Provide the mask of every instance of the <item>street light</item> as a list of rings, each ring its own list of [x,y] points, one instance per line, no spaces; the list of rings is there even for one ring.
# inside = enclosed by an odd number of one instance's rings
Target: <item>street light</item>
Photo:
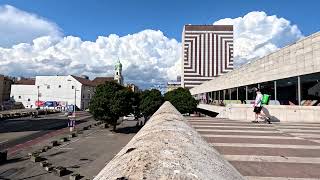
[[[73,86],[75,91],[74,92],[74,101],[73,112],[73,116],[74,120],[70,122],[71,126],[70,124],[70,132],[72,132],[74,128],[75,124],[76,116],[76,92],[80,90],[78,90],[77,91],[76,86]],[[69,79],[67,81],[71,82],[73,81]]]

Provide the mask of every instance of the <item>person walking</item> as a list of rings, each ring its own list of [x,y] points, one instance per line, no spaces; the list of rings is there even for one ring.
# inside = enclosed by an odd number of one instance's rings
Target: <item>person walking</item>
[[[255,120],[251,122],[258,123],[259,116],[265,118],[265,122],[266,121],[270,124],[271,124],[270,119],[271,118],[268,118],[264,113],[263,116],[261,112],[262,108],[262,101],[263,97],[262,93],[261,93],[259,88],[255,88],[256,94],[256,98],[254,104],[254,108],[253,112],[255,113]]]

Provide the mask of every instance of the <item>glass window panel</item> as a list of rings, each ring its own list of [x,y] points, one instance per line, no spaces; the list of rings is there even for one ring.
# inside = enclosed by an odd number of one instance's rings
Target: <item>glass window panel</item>
[[[237,88],[234,88],[230,89],[231,93],[231,100],[237,100]]]
[[[238,97],[242,104],[243,102],[245,105],[246,96],[246,87],[244,86],[240,87],[238,89]]]
[[[262,94],[267,94],[271,96],[270,99],[271,100],[275,100],[275,94],[274,81],[267,81],[269,82],[260,83],[260,89]]]
[[[319,103],[320,101],[320,73],[313,73],[315,74],[311,74],[305,75],[300,77],[301,87],[301,105],[307,106],[308,105],[320,105]]]
[[[256,84],[251,84],[253,85],[248,85],[248,100],[255,100],[256,95],[255,88],[258,88],[258,85]]]
[[[280,103],[282,105],[298,105],[298,78],[296,77],[291,77],[293,78],[289,78],[278,80],[277,81],[277,99]]]
[[[230,100],[230,93],[229,89],[225,89],[227,90],[224,90],[225,94],[225,100]]]
[[[224,100],[224,95],[223,90],[221,90],[219,91],[220,95],[220,100]]]

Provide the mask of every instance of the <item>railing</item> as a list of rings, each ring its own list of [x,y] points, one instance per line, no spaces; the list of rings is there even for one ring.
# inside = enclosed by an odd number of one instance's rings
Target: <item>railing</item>
[[[189,126],[185,119],[169,102],[165,102],[138,133],[133,138],[106,166],[95,178],[95,180],[116,179],[149,179],[153,180],[158,179],[204,179],[231,180],[244,179],[239,172],[230,165],[227,161],[222,158],[218,152],[205,141],[201,137],[194,129]]]

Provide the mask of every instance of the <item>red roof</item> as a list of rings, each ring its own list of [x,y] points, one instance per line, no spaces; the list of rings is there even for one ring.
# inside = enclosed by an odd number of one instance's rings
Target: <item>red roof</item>
[[[114,81],[114,78],[112,77],[96,77],[92,82],[97,86],[105,83],[106,82]]]
[[[35,85],[35,79],[22,79],[20,80],[15,82],[14,84],[27,85]]]
[[[89,86],[95,86],[95,85],[91,80],[76,76],[72,75],[71,76],[77,80],[79,82],[84,85]]]

